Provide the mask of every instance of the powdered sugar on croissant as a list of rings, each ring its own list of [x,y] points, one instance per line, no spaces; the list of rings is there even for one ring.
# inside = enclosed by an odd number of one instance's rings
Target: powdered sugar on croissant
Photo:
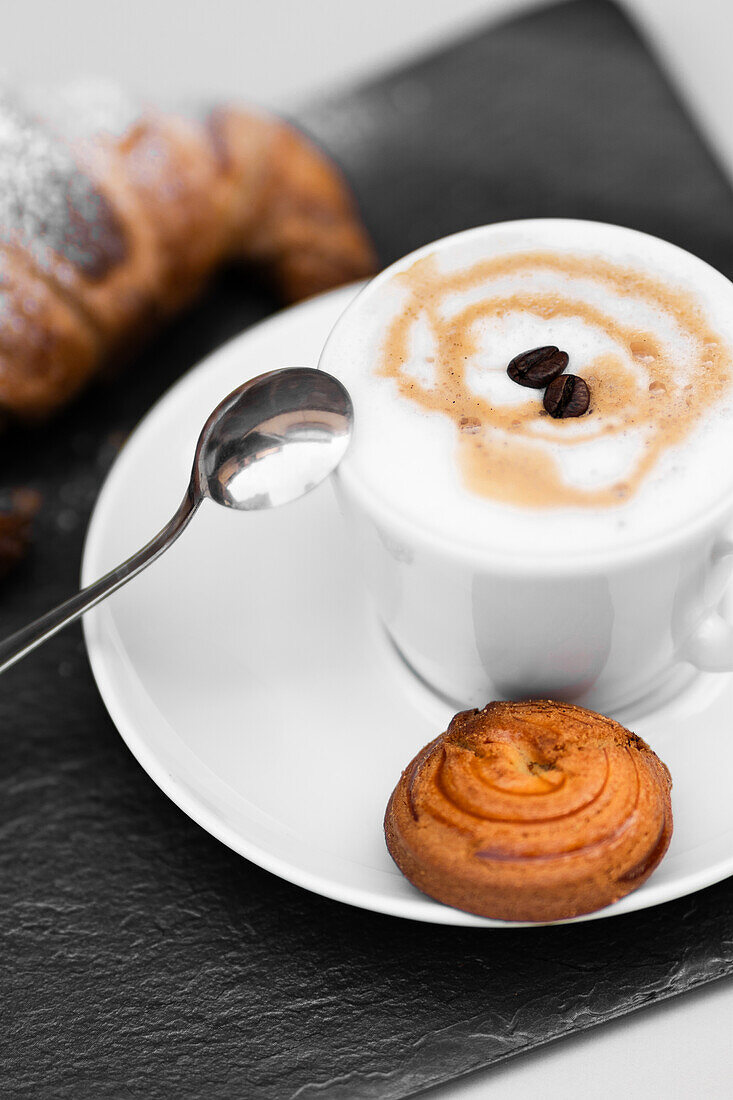
[[[67,401],[103,363],[192,299],[219,264],[235,259],[258,264],[286,300],[293,300],[370,273],[375,259],[346,185],[336,167],[297,130],[266,114],[223,105],[190,117],[138,105],[109,84],[85,82],[53,95],[0,95],[0,409],[23,419],[47,415]]]

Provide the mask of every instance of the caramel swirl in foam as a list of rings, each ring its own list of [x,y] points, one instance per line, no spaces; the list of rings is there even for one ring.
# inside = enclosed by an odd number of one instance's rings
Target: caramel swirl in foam
[[[434,254],[423,258],[395,277],[407,295],[399,312],[387,329],[377,373],[394,380],[401,395],[425,410],[450,416],[458,430],[458,459],[465,485],[475,493],[502,502],[529,507],[601,507],[621,504],[632,497],[666,451],[683,441],[731,385],[731,354],[692,295],[643,272],[593,257],[543,251],[504,254],[459,271],[440,272]],[[500,404],[472,391],[467,371],[479,348],[480,325],[526,314],[547,324],[544,343],[553,343],[552,321],[577,320],[586,330],[599,335],[608,350],[583,363],[572,356],[568,371],[584,377],[591,391],[591,406],[581,421],[550,420],[542,410],[536,395],[519,404]],[[568,480],[558,459],[565,449],[624,434],[640,441],[631,468],[619,479],[585,488]],[[411,343],[417,325],[426,325],[433,346],[432,379],[426,381],[410,369]],[[614,302],[621,314],[629,300],[652,310],[663,322],[658,329],[613,316]],[[532,284],[532,273],[556,274],[561,289],[547,290]],[[478,288],[484,293],[450,313],[450,297],[473,292]],[[606,293],[602,303],[583,300],[583,282]],[[492,293],[491,282],[516,280]]]
[[[489,704],[484,710],[464,712],[454,718],[447,732],[426,747],[405,771],[388,807],[386,823],[388,846],[402,871],[428,894],[470,911],[508,919],[559,919],[606,905],[638,886],[661,860],[671,837],[670,778],[666,768],[644,742],[612,720],[579,707],[546,701]]]

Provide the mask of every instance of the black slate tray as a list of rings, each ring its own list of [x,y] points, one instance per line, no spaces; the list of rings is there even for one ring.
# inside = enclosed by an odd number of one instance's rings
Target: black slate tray
[[[124,748],[96,692],[78,629],[71,629],[1,677],[0,705],[3,745],[0,773],[0,1095],[41,1097],[376,1098],[400,1098],[733,972],[733,887],[727,882],[680,901],[634,915],[581,925],[495,932],[418,925],[357,910],[308,894],[243,861],[195,826],[162,795]],[[484,30],[406,69],[302,111],[300,121],[340,159],[354,183],[385,262],[436,236],[481,222],[524,216],[569,215],[609,220],[651,231],[692,249],[733,277],[733,194],[647,50],[617,8],[599,0],[579,0]],[[240,275],[221,278],[204,303],[164,335],[125,375],[107,381],[44,432],[6,435],[0,444],[4,484],[35,485],[45,497],[33,556],[0,591],[0,626],[8,633],[68,594],[77,582],[84,530],[100,485],[122,439],[161,392],[212,347],[272,310],[275,304]]]

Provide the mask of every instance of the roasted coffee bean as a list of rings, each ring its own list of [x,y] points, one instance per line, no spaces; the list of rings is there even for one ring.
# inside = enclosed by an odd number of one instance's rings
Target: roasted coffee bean
[[[581,416],[589,409],[590,395],[587,384],[582,378],[572,375],[562,375],[554,380],[548,387],[545,393],[543,403],[546,410],[554,418],[564,418]]]
[[[539,389],[544,388],[564,371],[568,364],[568,355],[554,346],[544,346],[529,350],[515,357],[509,364],[507,372],[512,380],[522,386]]]

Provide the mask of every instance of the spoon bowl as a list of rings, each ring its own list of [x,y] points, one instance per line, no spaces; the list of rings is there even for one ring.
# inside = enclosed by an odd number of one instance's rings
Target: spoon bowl
[[[350,396],[338,380],[324,372],[309,368],[292,368],[263,374],[247,382],[232,393],[215,409],[205,424],[198,441],[194,464],[194,478],[200,496],[207,496],[223,506],[244,510],[252,510],[285,504],[312,490],[326,478],[340,462],[350,441],[353,412]]]

